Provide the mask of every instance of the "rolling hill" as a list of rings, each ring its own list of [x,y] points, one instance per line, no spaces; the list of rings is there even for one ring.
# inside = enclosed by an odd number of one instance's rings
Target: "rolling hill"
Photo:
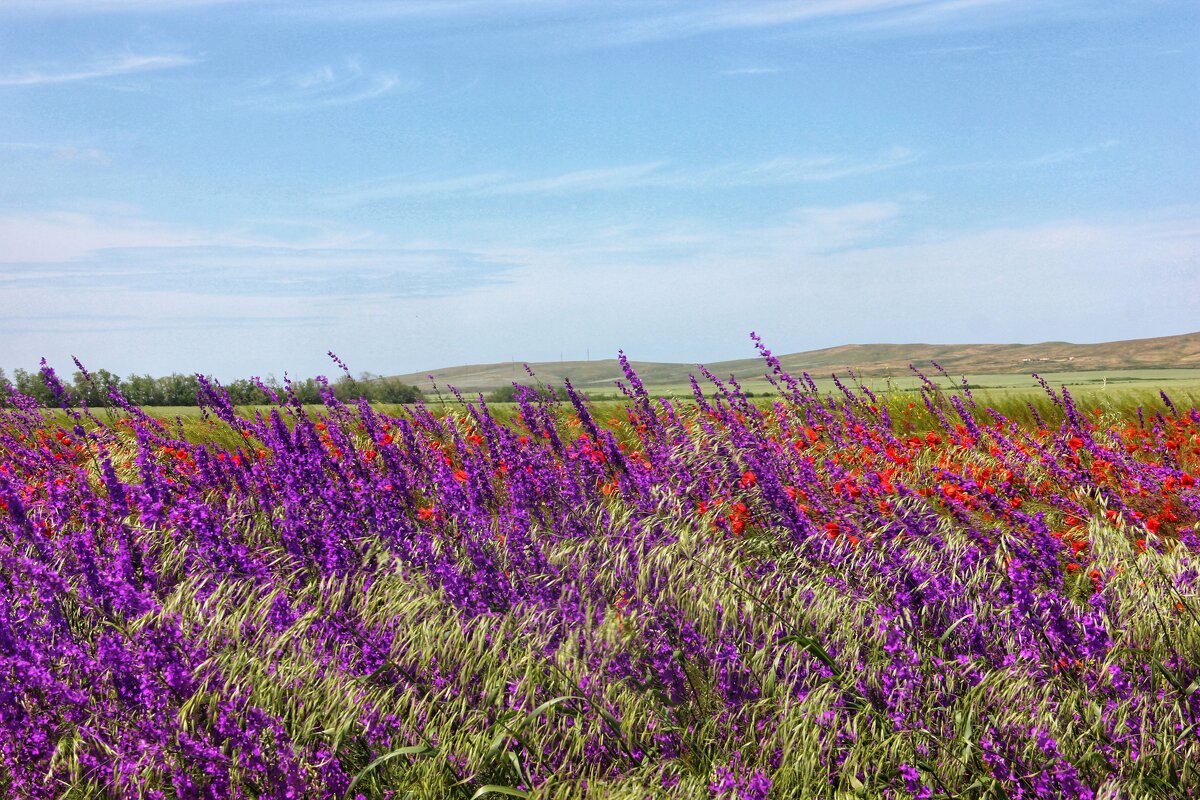
[[[951,374],[972,376],[1015,373],[1163,369],[1200,369],[1200,332],[1181,335],[1091,344],[1048,342],[1031,344],[853,344],[778,356],[786,370],[797,375],[805,371],[824,378],[833,373],[844,374],[851,370],[864,376],[907,375],[909,363],[925,369],[934,360]],[[466,393],[489,392],[515,382],[532,383],[520,361],[489,364],[454,366],[395,376],[399,380],[427,391],[431,388],[430,374],[441,388],[451,384]],[[541,383],[559,386],[566,377],[583,390],[612,391],[613,381],[623,378],[617,359],[584,361],[542,362],[528,364]],[[696,364],[632,361],[644,384],[651,386],[682,385],[697,371]],[[767,371],[761,358],[750,358],[705,364],[718,377],[734,376],[740,381],[760,380]]]

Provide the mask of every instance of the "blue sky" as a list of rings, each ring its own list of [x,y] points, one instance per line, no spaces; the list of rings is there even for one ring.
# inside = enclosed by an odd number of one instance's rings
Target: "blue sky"
[[[695,362],[750,356],[752,329],[779,353],[853,342],[1098,341],[1200,330],[1200,3],[1165,0],[687,0],[341,0],[0,0],[0,366],[31,368],[44,356],[65,371],[71,355],[121,374],[203,371],[222,377],[329,373],[331,348],[356,371],[399,373],[462,363],[611,357],[622,347],[636,359]]]

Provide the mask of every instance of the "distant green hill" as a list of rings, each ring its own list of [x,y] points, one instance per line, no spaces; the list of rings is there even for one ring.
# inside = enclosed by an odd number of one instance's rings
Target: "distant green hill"
[[[951,374],[972,376],[1040,372],[1056,373],[1113,370],[1200,369],[1200,332],[1174,336],[1090,344],[1051,342],[1029,344],[855,344],[778,356],[785,369],[796,376],[805,371],[818,378],[852,371],[865,376],[908,375],[908,364],[927,369],[934,360]],[[488,392],[515,382],[532,383],[520,361],[493,364],[455,366],[396,376],[399,381],[429,391],[431,374],[441,387],[454,386],[467,393]],[[529,363],[541,383],[559,386],[566,377],[584,391],[613,392],[613,382],[623,378],[617,359]],[[688,364],[634,361],[633,365],[646,386],[683,386],[697,370],[696,364]],[[741,382],[758,382],[767,370],[759,357],[705,364],[718,377],[734,376]]]

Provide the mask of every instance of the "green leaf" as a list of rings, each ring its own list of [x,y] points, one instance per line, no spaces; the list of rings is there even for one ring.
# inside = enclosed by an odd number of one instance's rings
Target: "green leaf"
[[[490,793],[501,794],[516,797],[526,798],[529,797],[529,792],[506,786],[488,784],[479,789],[472,795],[471,800],[476,800]]]
[[[564,702],[571,700],[580,700],[586,702],[586,698],[569,695],[563,695],[552,699],[543,703],[528,714],[525,724],[537,718],[547,711]],[[559,712],[563,714],[568,712]]]
[[[806,651],[826,665],[834,672],[835,676],[841,676],[841,670],[833,659],[823,647],[813,638],[803,634],[793,634],[778,641],[779,645],[791,644],[798,644]]]
[[[403,755],[418,755],[431,754],[435,751],[427,745],[422,744],[403,747],[380,756],[373,761],[355,776],[346,790],[344,797],[349,797],[351,792],[358,783],[369,773],[382,764]]]
[[[1167,668],[1161,661],[1155,660],[1153,664],[1163,675],[1174,688],[1181,694],[1187,696],[1189,693],[1172,671]]]
[[[973,613],[968,613],[951,624],[939,638],[939,643],[944,644],[955,629],[964,622],[974,616]]]

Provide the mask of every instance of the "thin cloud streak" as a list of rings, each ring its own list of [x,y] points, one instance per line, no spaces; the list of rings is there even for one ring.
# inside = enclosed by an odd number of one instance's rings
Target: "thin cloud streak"
[[[527,178],[501,172],[486,173],[433,180],[417,180],[402,176],[355,186],[326,194],[325,201],[330,205],[342,207],[398,198],[445,196],[476,198],[507,196],[556,195],[584,192],[621,191],[641,189],[696,190],[830,181],[881,172],[909,165],[921,159],[918,152],[904,148],[894,148],[871,160],[859,161],[833,156],[802,159],[787,157],[752,163],[731,163],[704,169],[672,168],[668,160],[573,171],[540,178]]]
[[[1004,160],[1000,159],[944,165],[933,167],[938,172],[951,172],[972,170],[1033,168],[1040,167],[1048,167],[1079,160],[1119,147],[1122,143],[1114,138],[1094,144],[1069,147],[1052,152],[1025,158]]]
[[[95,251],[108,248],[197,245],[210,243],[212,237],[208,233],[136,217],[100,217],[80,212],[54,212],[25,214],[0,214],[0,270],[6,270],[11,262],[56,262],[82,258]]]
[[[976,44],[974,45],[967,45],[930,48],[912,51],[911,55],[924,56],[954,56],[980,54],[985,53],[994,54],[998,51],[993,46],[984,44]]]
[[[278,112],[298,111],[351,104],[379,97],[393,90],[412,91],[418,86],[415,81],[404,81],[395,73],[387,71],[370,71],[356,58],[348,58],[340,65],[325,64],[314,69],[265,79],[255,84],[250,94],[241,101],[246,105]]]
[[[173,13],[241,5],[265,18],[290,17],[298,21],[320,24],[368,24],[384,21],[484,33],[490,37],[533,34],[572,48],[617,47],[737,31],[776,30],[856,31],[876,35],[895,35],[913,31],[940,30],[951,24],[983,28],[1054,16],[1059,18],[1112,8],[1094,0],[1059,5],[1038,0],[748,0],[739,4],[723,0],[605,2],[601,0],[342,0],[336,3],[313,0],[285,4],[270,0],[12,0],[0,6],[0,15],[51,16],[78,16],[112,13]]]
[[[890,30],[918,29],[979,19],[984,14],[991,13],[993,22],[1004,23],[1031,16],[1044,18],[1066,16],[1088,12],[1088,3],[1048,3],[1035,0],[931,0],[900,5],[893,13],[860,17],[854,22],[859,30],[884,33]],[[1104,3],[1091,3],[1094,8],[1105,9]],[[1042,14],[1029,14],[1042,9]],[[1109,11],[1116,4],[1109,4]]]
[[[482,19],[503,19],[515,23],[510,30],[541,30],[591,47],[634,44],[677,39],[731,31],[797,28],[807,25],[841,23],[859,30],[885,33],[892,30],[927,29],[968,21],[977,25],[997,21],[1008,23],[1018,16],[1035,17],[1040,8],[1062,13],[1062,9],[1032,0],[773,0],[732,3],[716,0],[698,0],[688,3],[639,2],[616,4],[594,0],[446,0],[442,2],[411,2],[407,0],[347,0],[337,3],[311,3],[291,6],[286,12],[296,17],[321,21],[360,22],[388,20],[418,24],[475,25]],[[506,29],[497,26],[489,29],[494,34]],[[587,35],[578,40],[571,32]]]
[[[482,193],[493,195],[557,194],[578,191],[588,191],[621,190],[654,183],[656,174],[666,165],[664,161],[607,168],[581,170],[544,178],[509,182],[485,188]]]
[[[1111,149],[1120,145],[1118,140],[1111,139],[1094,145],[1065,149],[1019,162],[1019,166],[1047,166],[1077,160],[1104,151]]]
[[[722,70],[721,74],[727,76],[758,76],[779,74],[785,72],[785,69],[777,67],[745,67],[741,68]]]
[[[1059,4],[1036,0],[748,0],[736,4],[723,0],[695,0],[691,2],[640,1],[613,3],[602,0],[340,0],[337,4],[321,0],[281,3],[276,0],[1,0],[0,16],[79,16],[103,14],[165,14],[240,5],[271,19],[283,16],[315,23],[367,23],[386,21],[486,31],[489,36],[528,32],[548,34],[557,42],[590,47],[650,43],[741,30],[799,29],[805,26],[820,26],[824,30],[853,30],[880,35],[941,29],[949,25],[968,25],[979,28],[1054,17],[1060,18],[1111,11],[1117,4],[1086,0]]]
[[[176,68],[196,64],[197,60],[186,56],[175,54],[162,54],[160,55],[128,55],[106,61],[97,62],[83,67],[69,70],[45,71],[30,71],[16,74],[0,75],[0,86],[8,86],[12,87],[49,85],[91,80],[136,73]]]
[[[30,152],[47,156],[56,161],[85,164],[104,165],[110,164],[111,160],[107,153],[97,148],[56,145],[40,143],[8,142],[0,142],[0,151]]]
[[[5,0],[0,7],[0,13],[22,14],[46,16],[54,15],[116,13],[162,12],[179,11],[195,8],[253,3],[260,0]]]
[[[348,0],[337,4],[306,4],[293,7],[295,13],[356,19],[401,18],[440,18],[521,13],[543,16],[558,13],[594,18],[603,10],[609,16],[641,21],[648,25],[665,22],[679,23],[692,30],[710,29],[715,30],[779,26],[821,17],[858,16],[920,11],[929,15],[956,13],[974,7],[1003,4],[1021,4],[1022,0],[808,0],[802,3],[791,0],[758,0],[733,4],[716,0],[669,4],[650,2],[616,5],[596,0],[440,0],[436,2],[413,2],[409,0]]]
[[[21,291],[75,292],[95,297],[100,292],[129,295],[159,292],[176,292],[198,296],[236,296],[248,298],[313,297],[333,301],[339,298],[423,298],[463,294],[487,285],[503,282],[510,265],[462,249],[368,248],[314,249],[310,248],[246,246],[169,246],[165,247],[124,247],[100,249],[76,259],[57,262],[3,262],[0,282],[6,296]]]

